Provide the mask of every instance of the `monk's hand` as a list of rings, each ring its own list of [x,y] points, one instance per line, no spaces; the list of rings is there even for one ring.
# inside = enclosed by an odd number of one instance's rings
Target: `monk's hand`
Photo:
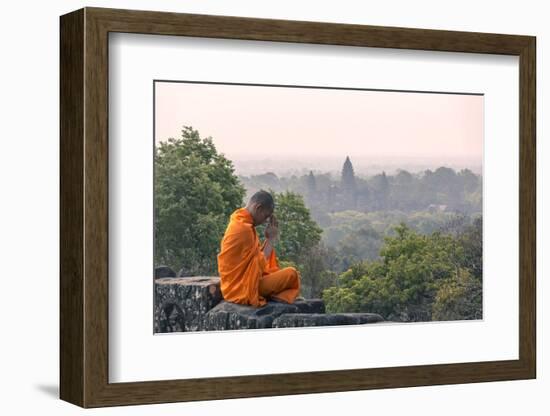
[[[278,237],[278,229],[277,225],[278,223],[274,216],[273,215],[270,222],[268,225],[265,230],[265,237],[271,241],[275,241]]]
[[[273,214],[272,213],[271,219],[271,223],[277,230],[278,228],[278,221],[275,215]]]
[[[275,232],[271,224],[268,224],[266,228],[265,229],[265,238],[269,240],[273,240],[274,238]]]

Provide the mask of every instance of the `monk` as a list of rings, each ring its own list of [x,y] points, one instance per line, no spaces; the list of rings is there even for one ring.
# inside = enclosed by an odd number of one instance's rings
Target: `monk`
[[[238,209],[233,212],[221,243],[221,250],[217,257],[222,296],[225,300],[230,302],[258,307],[264,306],[268,299],[286,303],[293,303],[297,298],[300,291],[300,273],[293,267],[280,268],[273,244],[278,237],[278,221],[273,213],[275,207],[273,198],[269,192],[261,190],[253,195],[246,206]],[[261,244],[255,227],[267,221],[268,225],[265,231],[265,240]]]

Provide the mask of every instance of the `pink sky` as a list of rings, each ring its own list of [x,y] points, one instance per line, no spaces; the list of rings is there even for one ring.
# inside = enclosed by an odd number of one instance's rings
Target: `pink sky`
[[[324,157],[328,156],[411,157],[441,158],[441,162],[456,157],[477,159],[481,164],[483,131],[483,96],[471,95],[342,90],[208,84],[193,84],[177,82],[156,82],[155,139],[157,143],[170,137],[179,137],[182,125],[191,125],[203,136],[212,136],[217,149],[229,157],[244,158],[266,155],[281,157],[294,157],[303,155]]]

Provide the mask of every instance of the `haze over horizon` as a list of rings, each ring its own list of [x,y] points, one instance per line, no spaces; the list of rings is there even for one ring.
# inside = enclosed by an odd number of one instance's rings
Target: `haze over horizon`
[[[483,95],[473,95],[306,88],[297,88],[174,82],[155,82],[155,144],[170,137],[181,137],[182,126],[188,125],[199,131],[202,137],[211,136],[218,151],[233,161],[238,173],[246,175],[270,171],[277,173],[307,170],[339,171],[346,156],[350,157],[356,173],[368,175],[384,170],[388,173],[399,168],[413,172],[445,166],[458,170],[465,168],[481,174],[483,154]]]
[[[275,173],[279,177],[296,175],[298,176],[308,174],[311,170],[315,174],[332,173],[335,177],[340,174],[346,156],[339,156],[318,158],[296,157],[267,157],[261,156],[257,158],[242,158],[225,155],[232,161],[235,168],[235,172],[239,175],[247,176],[263,174],[269,172]],[[468,169],[477,174],[482,175],[482,165],[480,160],[458,158],[442,163],[439,159],[419,158],[399,158],[401,159],[364,157],[350,155],[350,159],[357,176],[370,176],[384,172],[389,175],[393,175],[399,170],[405,170],[412,174],[417,174],[429,169],[433,171],[441,166],[451,168],[458,172],[462,169]]]

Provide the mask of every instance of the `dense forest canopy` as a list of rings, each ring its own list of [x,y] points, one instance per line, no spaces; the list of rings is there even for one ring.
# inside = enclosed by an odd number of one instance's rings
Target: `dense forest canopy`
[[[482,280],[482,178],[468,169],[455,170],[444,166],[419,172],[400,170],[392,176],[383,171],[371,176],[356,175],[351,157],[343,157],[341,175],[335,176],[326,172],[312,172],[304,175],[279,176],[272,172],[247,176],[236,174],[232,161],[217,151],[211,137],[201,138],[198,131],[185,125],[180,139],[169,138],[155,150],[155,265],[167,265],[183,275],[217,275],[216,255],[231,212],[245,204],[249,197],[259,189],[267,189],[274,195],[280,226],[280,238],[275,247],[283,266],[292,265],[302,273],[302,296],[323,298],[330,312],[376,312],[391,320],[416,321],[481,318]],[[263,236],[263,227],[258,227],[258,233]]]

